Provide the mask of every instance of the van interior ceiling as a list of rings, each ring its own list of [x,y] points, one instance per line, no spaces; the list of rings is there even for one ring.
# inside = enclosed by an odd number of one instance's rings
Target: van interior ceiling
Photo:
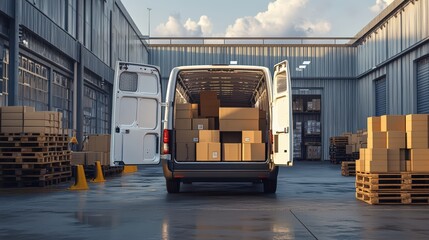
[[[266,81],[264,72],[258,70],[230,69],[198,69],[194,70],[183,70],[178,75],[176,90],[176,103],[200,103],[199,94],[202,91],[216,91],[220,102],[221,107],[256,107],[262,110],[268,111],[268,103],[265,80]]]

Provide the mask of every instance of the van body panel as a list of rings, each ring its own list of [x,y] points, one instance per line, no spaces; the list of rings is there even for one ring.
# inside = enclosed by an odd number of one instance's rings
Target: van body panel
[[[134,63],[117,62],[115,72],[115,79],[113,89],[111,137],[111,150],[110,163],[113,167],[114,165],[139,164],[158,164],[160,161],[160,147],[161,123],[161,94],[162,96],[160,74],[158,68],[154,66]]]

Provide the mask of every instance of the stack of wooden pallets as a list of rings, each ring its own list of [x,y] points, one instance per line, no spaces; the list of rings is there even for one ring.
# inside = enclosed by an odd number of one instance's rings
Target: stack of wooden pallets
[[[341,172],[343,176],[354,176],[356,175],[356,171],[355,167],[356,167],[355,161],[343,161],[341,164]]]
[[[399,115],[386,115],[379,117],[372,117],[368,118],[368,147],[360,149],[360,159],[356,161],[356,198],[370,204],[429,204],[429,116],[425,114],[412,114],[407,116]]]
[[[330,159],[331,163],[335,164],[339,164],[343,161],[347,160],[346,150],[346,146],[348,143],[348,137],[346,136],[336,136],[330,138]]]
[[[0,149],[0,187],[42,187],[69,181],[71,177],[71,169],[70,165],[71,153],[68,148],[68,136],[62,133],[61,124],[61,114],[56,112],[35,112],[33,107],[1,107]]]

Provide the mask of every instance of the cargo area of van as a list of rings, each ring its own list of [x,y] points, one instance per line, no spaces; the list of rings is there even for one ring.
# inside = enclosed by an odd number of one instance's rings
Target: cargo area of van
[[[174,109],[172,117],[175,141],[173,158],[179,163],[217,163],[221,162],[230,163],[266,162],[272,145],[268,144],[270,124],[269,99],[266,72],[260,69],[250,69],[228,68],[187,69],[178,72],[177,77],[174,98]]]

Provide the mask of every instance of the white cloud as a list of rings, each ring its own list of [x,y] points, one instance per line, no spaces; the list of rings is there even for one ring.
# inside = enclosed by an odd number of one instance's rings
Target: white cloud
[[[175,15],[173,16],[169,16],[168,21],[165,23],[157,26],[153,35],[156,36],[172,36],[183,37],[190,36],[194,37],[205,36],[210,36],[212,33],[212,24],[209,18],[205,15],[201,16],[198,22],[195,21],[189,18],[182,25],[180,15]]]
[[[370,7],[370,10],[375,13],[379,13],[380,12],[393,2],[395,0],[376,0],[375,4],[374,5]]]
[[[331,24],[327,21],[322,19],[315,21],[310,21],[305,15],[305,10],[308,0],[276,0],[273,2],[269,3],[267,10],[259,13],[255,16],[251,17],[245,17],[237,19],[233,25],[228,26],[226,33],[226,37],[253,36],[265,36],[269,37],[282,36],[311,36],[325,34],[331,30]]]
[[[327,20],[321,19],[314,19],[314,15],[309,13],[307,3],[311,0],[275,0],[269,3],[266,11],[260,12],[253,16],[247,16],[236,19],[234,23],[228,26],[224,35],[227,37],[244,37],[248,36],[255,37],[275,37],[298,36],[310,36],[325,35],[331,31],[331,24]],[[189,36],[193,37],[208,36],[214,36],[212,29],[213,25],[208,16],[204,15],[200,17],[198,22],[189,18],[183,24],[179,15],[169,17],[167,22],[159,25],[155,29],[153,36],[176,36],[181,37]]]

